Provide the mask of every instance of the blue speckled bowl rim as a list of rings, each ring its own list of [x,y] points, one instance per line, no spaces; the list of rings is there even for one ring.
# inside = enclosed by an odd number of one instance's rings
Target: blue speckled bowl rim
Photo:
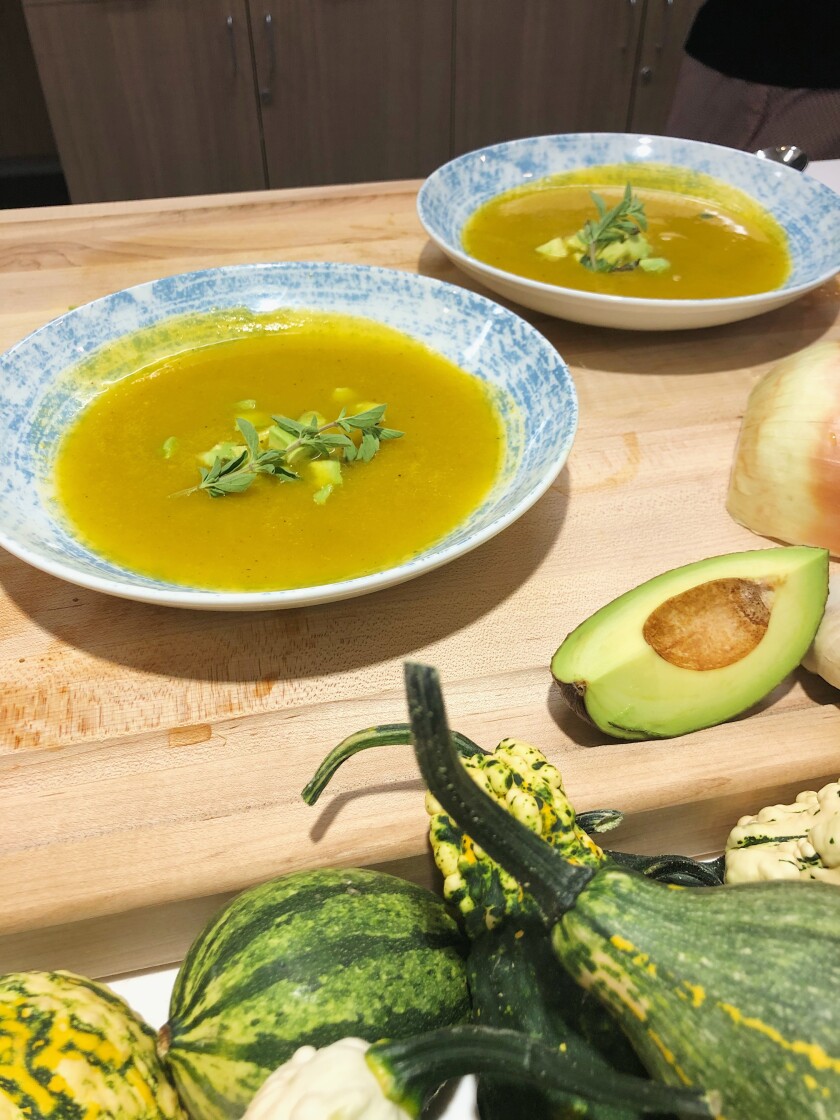
[[[424,180],[417,197],[418,218],[429,236],[452,260],[465,263],[469,270],[486,273],[503,281],[511,281],[533,291],[548,294],[559,292],[602,306],[620,305],[630,308],[655,308],[688,309],[699,307],[751,308],[758,306],[783,292],[792,299],[830,281],[840,270],[840,265],[800,284],[745,296],[704,299],[669,299],[623,296],[591,292],[533,280],[485,263],[465,252],[460,245],[455,245],[440,232],[428,215],[426,201],[447,171],[459,163],[485,155],[498,155],[500,151],[540,142],[549,142],[556,139],[637,141],[652,140],[658,142],[673,140],[684,146],[727,152],[729,156],[760,161],[759,157],[743,151],[705,142],[641,133],[587,132],[583,133],[548,134],[505,141],[465,153],[443,164]],[[803,173],[780,163],[770,162],[771,169],[801,179]],[[829,197],[837,193],[818,180],[810,178],[806,181]]]
[[[565,360],[544,336],[525,319],[486,296],[422,274],[376,266],[318,260],[299,260],[274,262],[250,262],[169,275],[106,294],[57,316],[15,343],[0,357],[12,359],[18,349],[72,314],[100,306],[124,294],[143,294],[165,279],[183,283],[220,273],[247,272],[254,269],[325,268],[350,275],[362,272],[384,278],[398,272],[403,281],[436,290],[445,297],[448,291],[504,320],[516,320],[535,344],[535,352],[550,363],[566,387],[569,434],[537,483],[505,514],[496,518],[465,541],[433,552],[435,545],[407,561],[382,571],[342,581],[276,591],[236,592],[136,585],[122,579],[85,574],[42,556],[9,536],[0,524],[0,546],[33,567],[79,587],[130,600],[191,609],[238,610],[280,609],[331,603],[385,589],[434,570],[484,544],[520,518],[548,490],[565,465],[577,431],[579,411],[575,385]],[[178,314],[177,305],[173,305],[172,315]],[[363,317],[376,320],[370,313]]]

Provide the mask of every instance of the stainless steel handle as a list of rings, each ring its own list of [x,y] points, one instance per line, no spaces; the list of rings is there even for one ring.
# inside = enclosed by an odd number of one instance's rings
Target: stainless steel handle
[[[268,60],[268,70],[266,82],[260,90],[260,97],[262,104],[267,105],[273,101],[273,91],[276,66],[276,58],[274,38],[273,19],[271,13],[266,13],[263,24]]]
[[[627,0],[628,16],[628,20],[626,36],[621,48],[622,53],[626,53],[628,50],[635,22],[634,15],[634,11],[638,0]]]
[[[234,20],[232,15],[229,14],[226,19],[226,24],[230,51],[231,67],[231,76],[232,80],[236,80],[238,67],[236,46]]]

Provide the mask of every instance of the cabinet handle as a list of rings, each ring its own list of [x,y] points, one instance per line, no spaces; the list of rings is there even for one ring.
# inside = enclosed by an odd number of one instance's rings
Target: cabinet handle
[[[270,104],[273,98],[273,91],[276,63],[273,23],[272,15],[268,12],[264,18],[264,34],[268,58],[268,71],[266,84],[260,89],[260,97],[262,104],[266,105]]]
[[[238,68],[234,21],[233,16],[229,14],[226,19],[226,23],[231,62],[231,76],[232,80],[236,80]]]
[[[623,53],[627,52],[635,22],[634,15],[634,11],[638,0],[627,0],[628,16],[628,21],[626,37],[621,47]]]

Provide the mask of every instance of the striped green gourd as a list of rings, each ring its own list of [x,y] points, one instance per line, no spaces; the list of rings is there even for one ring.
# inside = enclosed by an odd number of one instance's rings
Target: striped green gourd
[[[466,1020],[469,1008],[462,938],[443,901],[425,889],[381,872],[350,869],[298,872],[258,886],[235,898],[207,927],[192,946],[178,974],[172,996],[169,1021],[160,1034],[159,1049],[169,1063],[184,1104],[194,1120],[223,1120],[240,1116],[266,1077],[304,1044],[320,1048],[349,1035],[365,1039],[402,1038]]]
[[[181,1120],[184,1116],[175,1091],[156,1053],[154,1032],[117,995],[102,985],[67,972],[35,972],[12,973],[0,976],[0,1119],[9,1120],[17,1116],[29,1120]]]
[[[694,890],[663,883],[607,863],[595,868],[572,864],[483,793],[465,771],[452,744],[436,672],[427,666],[407,665],[406,678],[416,755],[426,782],[443,807],[487,853],[528,888],[551,925],[551,943],[563,966],[582,986],[595,994],[618,1020],[651,1074],[667,1084],[701,1087],[718,1103],[716,1116],[727,1120],[835,1120],[840,1114],[840,901],[836,888],[824,883],[777,881]]]

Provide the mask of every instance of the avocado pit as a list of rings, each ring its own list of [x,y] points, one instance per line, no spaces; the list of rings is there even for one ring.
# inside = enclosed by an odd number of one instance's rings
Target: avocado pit
[[[773,588],[764,582],[740,578],[722,578],[700,584],[664,601],[646,619],[643,628],[643,639],[658,655],[671,664],[688,670],[705,671],[726,667],[740,661],[755,649],[767,633],[772,609]]]

